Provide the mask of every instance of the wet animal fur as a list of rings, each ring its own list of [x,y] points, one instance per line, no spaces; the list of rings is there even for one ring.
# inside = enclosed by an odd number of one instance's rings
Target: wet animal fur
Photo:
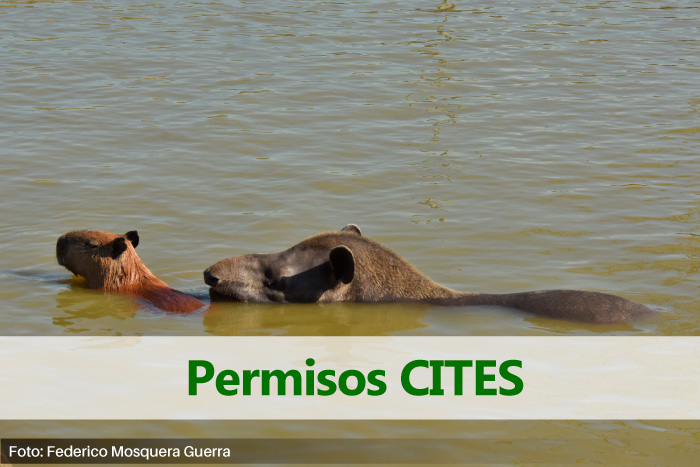
[[[58,239],[56,248],[57,262],[76,275],[84,277],[89,288],[125,294],[146,300],[158,308],[173,312],[191,312],[206,305],[193,297],[170,288],[166,283],[156,277],[144,264],[134,250],[140,240],[136,231],[131,231],[124,235],[117,235],[109,232],[80,230],[67,233]]]
[[[435,283],[394,252],[362,236],[358,227],[351,224],[341,231],[324,233],[311,237],[280,253],[246,255],[224,259],[204,271],[205,282],[210,285],[210,294],[213,300],[256,302],[418,302],[448,306],[498,306],[514,308],[538,315],[574,321],[596,323],[614,323],[625,322],[653,311],[641,304],[613,295],[595,292],[572,290],[551,290],[501,294],[491,294],[460,292]]]

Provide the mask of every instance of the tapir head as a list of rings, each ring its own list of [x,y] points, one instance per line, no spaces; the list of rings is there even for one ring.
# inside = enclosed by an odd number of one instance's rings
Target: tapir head
[[[213,265],[204,271],[204,280],[210,287],[211,300],[221,300],[262,303],[266,302],[279,303],[306,303],[322,301],[344,301],[356,273],[356,259],[352,248],[361,238],[360,228],[351,224],[339,231],[322,234],[309,238],[283,252],[266,254],[251,254],[224,259]]]

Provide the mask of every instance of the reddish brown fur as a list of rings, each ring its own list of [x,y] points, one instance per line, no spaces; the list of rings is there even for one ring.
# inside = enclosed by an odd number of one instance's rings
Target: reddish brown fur
[[[125,294],[147,300],[155,306],[166,311],[177,312],[191,312],[206,305],[200,300],[171,288],[151,272],[139,258],[129,237],[138,244],[138,235],[134,231],[122,236],[102,231],[90,231],[83,230],[70,232],[60,237],[57,243],[57,261],[74,274],[84,277],[89,288]]]

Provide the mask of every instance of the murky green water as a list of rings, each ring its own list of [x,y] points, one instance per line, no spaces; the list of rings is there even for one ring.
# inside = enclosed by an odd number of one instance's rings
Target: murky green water
[[[700,263],[700,94],[698,90],[700,7],[695,1],[635,2],[610,2],[290,2],[0,1],[1,167],[0,327],[5,335],[103,334],[330,335],[412,334],[507,335],[534,334],[700,334],[698,286]],[[506,310],[437,308],[406,306],[261,306],[228,304],[189,316],[169,315],[125,299],[88,290],[55,263],[55,240],[64,232],[80,228],[140,232],[139,254],[152,271],[172,286],[208,298],[201,271],[221,258],[252,252],[279,251],[319,231],[337,229],[350,222],[359,224],[365,234],[396,250],[433,279],[460,290],[498,292],[552,288],[578,288],[615,293],[664,310],[655,317],[625,326],[592,326],[535,318]]]

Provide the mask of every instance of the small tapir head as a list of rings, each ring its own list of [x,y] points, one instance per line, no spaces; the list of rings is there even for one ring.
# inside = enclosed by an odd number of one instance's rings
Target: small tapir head
[[[317,235],[306,240],[283,252],[267,254],[252,254],[224,259],[204,271],[204,280],[211,287],[210,294],[212,300],[223,300],[247,302],[301,303],[343,300],[356,275],[356,259],[353,253],[353,245],[361,236],[360,229],[351,223],[340,231]]]

